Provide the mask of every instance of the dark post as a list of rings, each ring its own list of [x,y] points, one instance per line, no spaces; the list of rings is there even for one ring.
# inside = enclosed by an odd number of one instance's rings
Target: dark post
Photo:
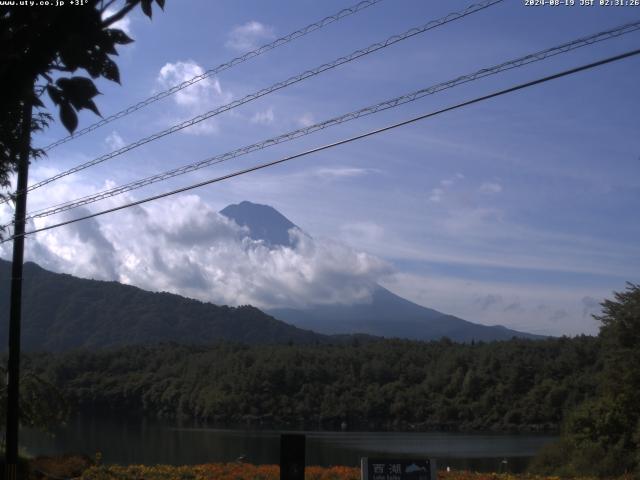
[[[10,307],[9,338],[9,353],[7,373],[7,407],[6,430],[6,480],[13,480],[17,479],[18,449],[19,399],[20,338],[24,239],[28,177],[32,107],[32,91],[28,91],[25,96],[22,115],[22,122],[17,173],[17,182],[15,214]]]
[[[305,449],[306,437],[302,434],[282,434],[280,445],[280,480],[304,480],[305,470]]]

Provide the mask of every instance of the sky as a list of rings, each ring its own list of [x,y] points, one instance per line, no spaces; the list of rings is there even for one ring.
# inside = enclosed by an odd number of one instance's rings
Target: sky
[[[597,334],[599,303],[640,279],[640,140],[638,120],[640,57],[635,57],[433,117],[401,128],[158,201],[28,237],[26,256],[46,268],[83,277],[126,282],[149,290],[169,291],[211,302],[275,307],[364,302],[376,282],[411,301],[478,323],[549,335]],[[640,20],[640,7],[526,6],[522,0],[506,0],[484,10],[426,32],[273,93],[39,189],[29,194],[28,211],[77,198],[218,154],[628,22]],[[51,150],[47,157],[31,164],[31,184],[163,129],[396,34],[466,8],[472,1],[384,0],[375,5],[207,79],[135,113]],[[243,1],[169,0],[163,13],[155,8],[152,22],[138,10],[119,24],[136,42],[118,49],[122,85],[98,80],[97,106],[105,116],[353,4],[346,1]],[[31,226],[42,227],[307,150],[640,46],[640,33],[636,32],[428,96],[423,99],[69,212],[37,220]],[[227,205],[245,200],[271,205],[306,232],[295,248],[272,248],[249,239],[244,230],[216,213]],[[66,135],[59,122],[34,138],[34,145],[46,145]],[[98,120],[90,111],[80,113],[80,129]],[[0,257],[10,259],[10,244],[0,244]],[[0,220],[9,221],[12,209],[1,206]]]

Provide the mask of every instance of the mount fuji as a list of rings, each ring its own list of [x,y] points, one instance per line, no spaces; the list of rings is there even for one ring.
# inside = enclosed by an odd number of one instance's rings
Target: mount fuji
[[[544,337],[509,329],[499,325],[488,326],[475,323],[414,303],[399,296],[375,283],[371,288],[370,296],[367,300],[349,305],[339,304],[319,304],[301,308],[282,308],[266,309],[267,313],[278,319],[301,328],[325,334],[348,334],[361,333],[384,337],[395,337],[416,340],[440,340],[443,336],[459,342],[507,340],[514,337],[533,339],[539,339]],[[254,240],[261,241],[271,248],[296,248],[296,240],[301,235],[311,239],[304,231],[275,209],[269,206],[245,201],[225,207],[220,213],[248,230],[248,236]],[[297,235],[290,235],[292,229],[297,231]]]

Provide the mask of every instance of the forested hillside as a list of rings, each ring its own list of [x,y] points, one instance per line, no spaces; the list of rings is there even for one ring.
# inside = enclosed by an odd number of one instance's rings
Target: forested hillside
[[[76,348],[99,348],[173,341],[189,344],[204,344],[223,341],[248,343],[313,343],[329,341],[328,337],[294,327],[278,320],[251,306],[232,307],[215,305],[168,293],[155,293],[119,283],[82,279],[69,275],[50,272],[33,263],[26,263],[24,267],[22,345],[25,351],[58,351]],[[10,263],[0,259],[0,323],[8,325]],[[0,349],[5,350],[7,343],[7,329],[0,329]]]
[[[301,346],[192,346],[166,345],[151,347],[138,346],[103,352],[77,352],[31,355],[25,364],[59,386],[71,400],[73,407],[164,416],[182,416],[217,422],[257,422],[334,427],[344,421],[353,427],[375,428],[493,430],[547,430],[557,428],[565,413],[593,394],[599,368],[599,340],[591,337],[537,341],[521,340],[480,344],[455,344],[445,340],[428,343],[390,340],[366,344]]]

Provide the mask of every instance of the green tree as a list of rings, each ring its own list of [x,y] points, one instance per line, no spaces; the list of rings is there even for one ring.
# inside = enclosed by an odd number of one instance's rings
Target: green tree
[[[20,291],[22,272],[23,237],[26,208],[26,193],[29,161],[45,153],[31,147],[31,136],[33,131],[47,127],[54,117],[47,112],[43,99],[45,92],[59,111],[59,117],[66,129],[72,134],[78,123],[77,111],[88,109],[99,115],[99,111],[93,99],[99,94],[93,80],[101,77],[120,83],[119,69],[111,57],[117,55],[116,46],[133,42],[123,31],[110,27],[139,5],[147,16],[152,17],[152,0],[87,0],[81,5],[64,7],[25,5],[0,5],[0,201],[8,196],[1,191],[9,187],[11,174],[17,171],[17,190],[21,191],[15,197],[14,254],[12,293]],[[17,459],[17,421],[25,420],[30,401],[19,402],[25,385],[31,400],[38,395],[39,384],[24,383],[19,390],[20,315],[14,315],[13,303],[11,310],[6,402],[2,401],[2,409],[7,415],[6,475],[10,478],[14,478]],[[154,0],[162,9],[165,0]],[[84,71],[89,77],[75,74],[79,71]],[[29,413],[38,416],[38,408]],[[0,239],[5,228],[0,227]],[[107,14],[109,8],[116,13]]]
[[[84,4],[67,8],[16,6],[0,6],[0,190],[8,188],[12,172],[16,171],[23,127],[27,127],[31,131],[46,127],[53,118],[46,110],[41,97],[46,93],[59,110],[59,117],[68,132],[73,132],[78,125],[77,111],[88,109],[99,115],[94,99],[99,93],[92,80],[102,77],[120,83],[119,69],[112,57],[117,55],[116,47],[134,41],[121,30],[111,27],[114,23],[122,19],[139,4],[148,18],[152,16],[152,0],[90,0]],[[37,109],[31,119],[24,118],[24,106],[27,101]],[[31,149],[31,159],[42,155],[42,151]],[[154,0],[160,7],[164,8],[164,0]],[[73,75],[79,71],[83,71],[90,76]],[[114,13],[106,17],[107,8]]]
[[[594,408],[601,410],[594,412],[594,417],[601,417],[592,425],[572,430],[574,436],[587,435],[586,443],[606,440],[605,452],[612,464],[607,474],[633,470],[640,474],[638,426],[640,421],[640,286],[629,282],[626,291],[614,293],[614,300],[605,300],[602,304],[602,315],[594,317],[601,322],[600,334],[602,345],[604,367],[601,394]]]
[[[592,475],[607,476],[633,472],[640,475],[640,372],[640,286],[629,283],[626,291],[614,293],[614,299],[602,302],[602,315],[593,317],[601,322],[599,338],[601,345],[601,359],[603,366],[599,388],[596,396],[585,401],[567,417],[559,444],[542,453],[534,466],[541,473],[548,472],[571,475]]]
[[[69,406],[60,389],[54,385],[42,376],[26,368],[23,375],[20,392],[21,403],[20,420],[23,425],[43,430],[47,430],[65,421],[69,410]],[[4,429],[6,416],[5,406],[7,389],[3,384],[0,388],[0,428]],[[0,366],[0,375],[6,376],[6,370],[5,366]]]

